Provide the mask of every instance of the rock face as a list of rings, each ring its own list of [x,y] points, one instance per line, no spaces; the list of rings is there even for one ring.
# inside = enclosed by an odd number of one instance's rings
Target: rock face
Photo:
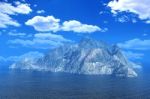
[[[78,44],[70,44],[59,47],[52,50],[44,56],[40,58],[36,59],[25,58],[18,62],[13,64],[11,67],[12,68],[27,69],[38,70],[42,70],[54,72],[61,72],[76,73],[80,74],[97,75],[111,75],[127,77],[136,77],[137,75],[133,68],[131,62],[126,59],[119,48],[115,45],[111,46],[101,41],[97,41],[89,38],[84,38],[86,39],[82,39]]]

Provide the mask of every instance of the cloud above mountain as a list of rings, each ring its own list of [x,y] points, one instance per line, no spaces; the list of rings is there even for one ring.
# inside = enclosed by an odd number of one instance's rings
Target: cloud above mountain
[[[44,55],[44,54],[37,51],[32,51],[28,52],[18,56],[12,56],[6,57],[0,56],[0,62],[16,62],[26,58],[31,59],[40,58],[38,57],[43,57]]]
[[[97,31],[101,31],[103,30],[99,27],[95,25],[92,25],[84,24],[79,21],[75,20],[71,20],[62,22],[62,23],[61,25],[61,20],[57,18],[56,18],[53,16],[45,16],[47,17],[41,16],[37,16],[33,17],[32,19],[30,19],[26,22],[25,23],[26,25],[34,27],[35,30],[42,32],[49,31],[53,32],[62,31],[72,31],[76,33],[92,33]]]
[[[74,20],[69,20],[71,21],[67,21],[63,22],[63,23],[62,27],[61,27],[63,31],[71,31],[79,33],[92,33],[97,31],[101,31],[101,28],[95,25],[82,24],[81,22]]]
[[[138,58],[138,60],[143,58],[144,56],[144,54],[142,53],[137,53],[130,51],[124,51],[123,53],[128,59],[133,60],[137,60]]]
[[[35,30],[44,32],[47,31],[54,31],[55,32],[59,30],[59,25],[60,19],[56,19],[55,17],[51,16],[44,17],[42,16],[37,16],[33,17],[32,19],[30,19],[26,22],[24,23],[29,26],[33,26]]]
[[[18,45],[20,45],[24,47],[27,47],[41,49],[46,49],[53,48],[58,46],[63,45],[63,43],[67,42],[71,42],[71,40],[69,40],[60,35],[58,35],[50,33],[37,33],[37,35],[36,33],[32,39],[13,39],[8,41],[9,46],[10,45],[15,45],[13,46]]]
[[[117,44],[122,48],[124,49],[135,50],[150,50],[150,40],[149,39],[143,40],[136,38],[135,39],[129,40],[122,43]]]

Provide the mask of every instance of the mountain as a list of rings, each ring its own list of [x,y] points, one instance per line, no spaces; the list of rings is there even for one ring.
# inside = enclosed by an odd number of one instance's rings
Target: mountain
[[[112,45],[112,46],[106,43],[101,41],[97,41],[90,38],[83,38],[79,43],[73,44],[67,44],[51,50],[50,52],[46,54],[42,57],[33,59],[29,57],[27,57],[18,62],[12,64],[10,68],[27,69],[44,71],[59,72],[75,73],[79,74],[98,75],[110,75],[128,77],[136,77],[137,75],[138,74],[134,71],[133,64],[133,63],[126,59],[122,53],[120,49],[117,45]]]

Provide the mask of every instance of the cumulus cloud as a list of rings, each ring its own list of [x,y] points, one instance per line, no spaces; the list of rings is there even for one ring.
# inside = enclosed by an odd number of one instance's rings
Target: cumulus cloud
[[[17,3],[16,7],[15,5],[14,7],[13,5],[8,3],[0,2],[0,12],[3,13],[11,15],[20,14],[29,14],[32,10],[29,6],[28,4]]]
[[[71,40],[65,39],[63,36],[50,33],[37,33],[39,34],[35,34],[33,38],[34,39],[29,40],[29,39],[24,40],[26,39],[18,39],[10,40],[9,39],[8,44],[15,45],[21,45],[25,47],[28,47],[42,49],[47,49],[55,47],[62,45],[66,42],[71,42]]]
[[[124,49],[137,50],[150,50],[150,40],[149,39],[145,40],[141,40],[141,39],[136,38],[128,41],[122,42],[124,43],[120,43],[117,45]]]
[[[28,4],[24,3],[18,3],[15,5],[13,5],[9,3],[4,2],[0,2],[0,28],[5,28],[10,25],[11,26],[16,26],[17,27],[21,25],[15,20],[11,17],[12,15],[23,14],[29,14],[32,10],[29,6]]]
[[[150,0],[112,0],[114,1],[110,1],[108,4],[108,7],[110,7],[112,12],[112,13],[116,14],[120,12],[128,12],[136,14],[141,20],[150,20],[150,9],[149,11],[150,5]]]
[[[62,26],[62,30],[65,31],[71,31],[79,33],[90,33],[98,31],[101,31],[101,28],[97,27],[99,26],[93,25],[84,24],[78,21],[74,20],[69,20],[71,21],[65,21]]]
[[[26,25],[33,26],[35,30],[40,31],[45,31],[43,32],[48,31],[54,31],[55,32],[59,30],[59,25],[60,19],[56,19],[55,17],[51,16],[44,17],[42,16],[35,16],[34,18],[30,19],[26,22],[25,23]]]
[[[72,20],[66,21],[61,24],[60,19],[58,19],[53,16],[46,16],[48,17],[40,16],[36,16],[34,17],[31,19],[30,19],[26,22],[25,23],[26,25],[33,26],[35,30],[43,32],[48,31],[56,32],[59,31],[72,31],[78,33],[92,33],[97,31],[101,31],[103,30],[99,27],[95,25],[92,25],[84,24],[76,20]]]

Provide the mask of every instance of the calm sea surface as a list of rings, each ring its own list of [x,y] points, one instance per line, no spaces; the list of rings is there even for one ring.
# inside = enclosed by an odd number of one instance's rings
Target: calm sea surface
[[[92,76],[80,75],[61,73],[40,72],[32,71],[24,71],[14,70],[0,69],[0,99],[150,99],[150,68],[146,68],[140,71],[139,72],[139,76],[136,78],[118,78],[110,76]]]

